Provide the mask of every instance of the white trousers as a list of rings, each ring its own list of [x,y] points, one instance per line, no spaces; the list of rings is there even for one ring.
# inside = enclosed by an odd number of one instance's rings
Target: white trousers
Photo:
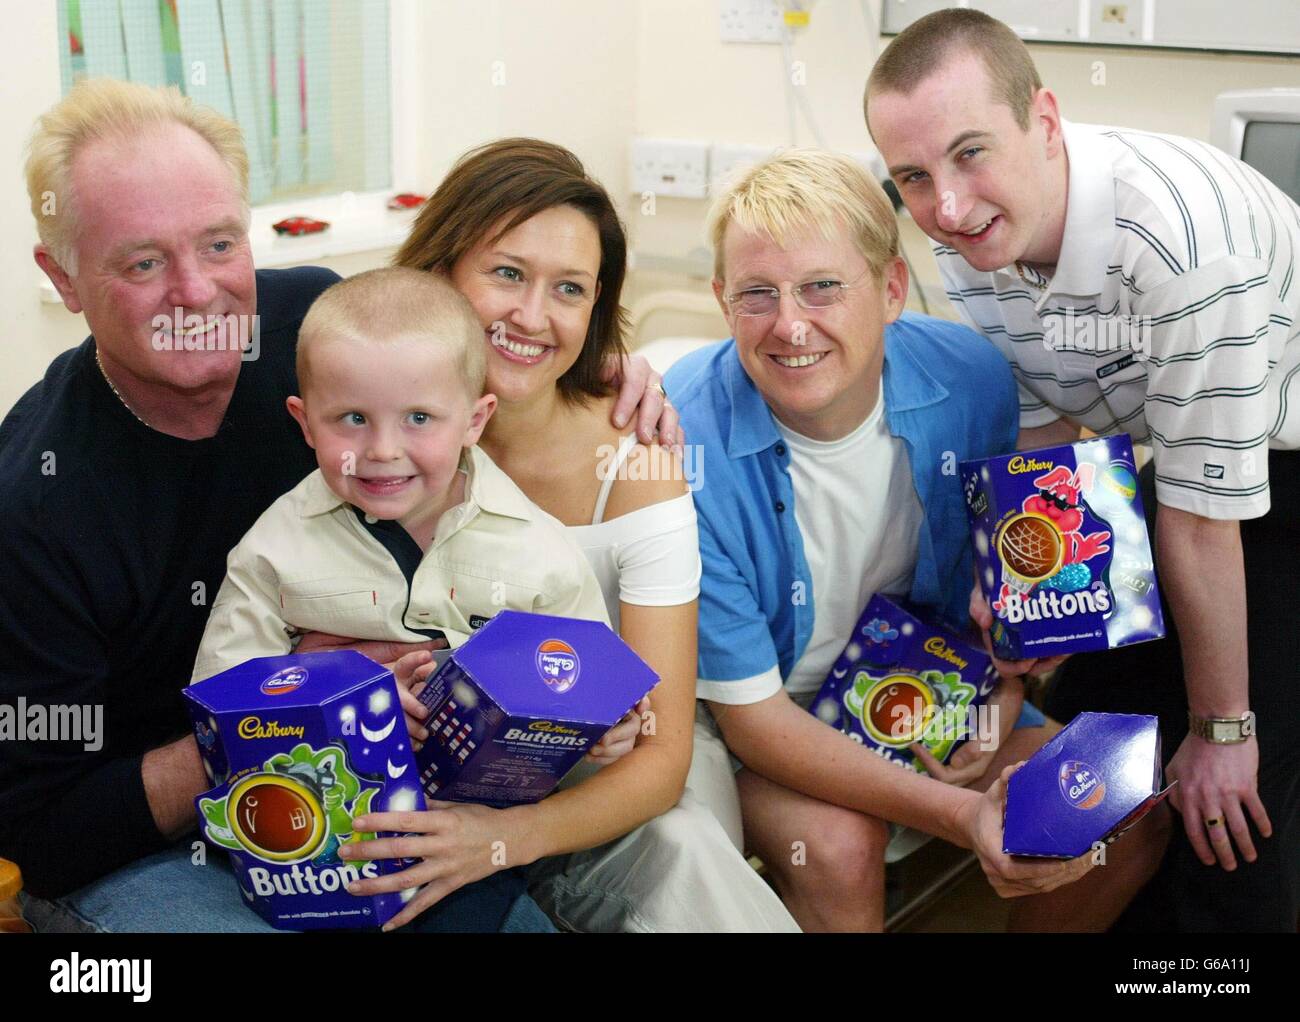
[[[542,859],[530,868],[530,893],[559,927],[582,932],[798,932],[798,926],[773,890],[757,874],[744,859],[741,812],[733,768],[720,735],[696,718],[692,763],[679,804],[618,840],[590,850]]]

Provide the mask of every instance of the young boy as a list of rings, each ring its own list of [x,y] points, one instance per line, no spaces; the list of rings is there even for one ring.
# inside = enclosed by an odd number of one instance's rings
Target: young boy
[[[297,372],[301,395],[287,398],[287,406],[317,456],[318,468],[265,512],[229,555],[225,580],[212,609],[191,678],[196,682],[257,656],[286,654],[299,633],[318,631],[360,639],[417,642],[442,637],[453,649],[502,608],[609,621],[598,583],[580,549],[475,445],[496,405],[495,395],[483,394],[486,368],[482,328],[468,302],[442,277],[405,268],[389,268],[363,273],[329,287],[310,308],[299,333]]]

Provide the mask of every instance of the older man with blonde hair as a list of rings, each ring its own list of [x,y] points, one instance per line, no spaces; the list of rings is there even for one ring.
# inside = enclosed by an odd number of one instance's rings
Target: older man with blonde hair
[[[1159,842],[1139,835],[1088,876],[1089,860],[1025,864],[1002,853],[1002,797],[1008,772],[1060,728],[1023,702],[1023,683],[1010,672],[992,696],[1002,721],[996,749],[968,742],[945,767],[922,755],[931,776],[900,770],[807,713],[806,707],[851,635],[860,611],[873,593],[909,598],[960,629],[966,627],[971,560],[956,461],[1011,450],[1018,426],[1015,385],[1004,361],[976,333],[963,326],[903,312],[909,283],[892,208],[878,184],[847,156],[793,149],[747,170],[716,202],[709,220],[715,255],[714,290],[734,338],[685,358],[665,380],[689,435],[710,456],[707,483],[696,493],[702,560],[698,694],[738,763],[739,808],[746,845],[763,859],[788,907],[805,930],[880,930],[884,920],[884,865],[921,831],[972,849],[999,894],[1019,897],[1011,921],[1021,929],[1100,928],[1117,914],[1155,865]]]
[[[193,837],[195,796],[209,787],[181,699],[229,551],[265,508],[313,469],[313,457],[283,405],[293,392],[296,331],[310,304],[337,276],[320,268],[255,272],[249,243],[248,164],[237,126],[170,90],[99,79],[79,84],[41,119],[31,145],[26,178],[40,238],[34,255],[70,311],[84,314],[92,336],[60,357],[0,424],[0,559],[7,573],[0,595],[0,630],[7,646],[0,662],[0,703],[26,707],[27,722],[74,716],[102,723],[76,740],[30,726],[0,743],[0,854],[19,863],[27,883],[26,915],[40,930],[268,930],[245,908],[223,854],[208,855]],[[552,929],[517,878],[502,875],[455,894],[418,925],[435,929]],[[378,659],[395,659],[397,648],[367,650]]]

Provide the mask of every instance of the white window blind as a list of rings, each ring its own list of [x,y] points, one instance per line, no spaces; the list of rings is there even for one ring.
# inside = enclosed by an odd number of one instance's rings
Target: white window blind
[[[391,188],[389,0],[59,0],[61,82],[65,93],[79,78],[107,76],[153,85],[174,84],[196,101],[213,107],[240,124],[250,159],[250,199],[255,205],[323,194]]]

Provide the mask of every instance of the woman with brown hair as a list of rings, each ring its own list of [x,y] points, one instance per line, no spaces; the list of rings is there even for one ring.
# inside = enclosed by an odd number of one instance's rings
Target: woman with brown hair
[[[600,580],[613,627],[661,677],[639,735],[596,763],[584,763],[554,794],[538,803],[505,809],[446,804],[421,814],[402,852],[425,857],[403,875],[427,884],[406,908],[412,916],[448,893],[505,866],[529,865],[534,896],[563,927],[585,930],[793,930],[793,921],[774,894],[752,870],[692,786],[734,783],[729,766],[702,757],[692,766],[695,705],[697,599],[700,568],[694,507],[678,454],[625,434],[612,423],[616,401],[601,366],[624,355],[621,299],[627,242],[610,197],[568,150],[536,139],[505,139],[466,153],[423,208],[395,263],[447,276],[477,311],[489,350],[486,388],[500,403],[479,444],[535,504],[569,527]]]

